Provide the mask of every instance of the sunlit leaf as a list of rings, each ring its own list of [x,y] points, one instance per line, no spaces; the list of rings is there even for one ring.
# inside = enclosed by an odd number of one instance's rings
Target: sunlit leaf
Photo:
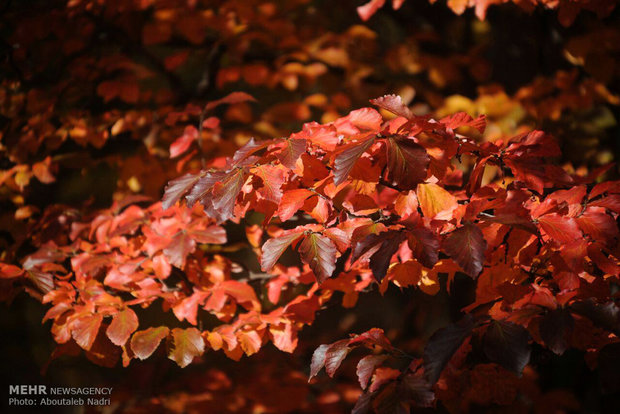
[[[172,344],[168,354],[168,358],[176,362],[182,368],[188,365],[197,357],[203,354],[205,345],[204,339],[196,328],[190,328],[186,329],[176,328],[171,331]]]
[[[111,342],[119,346],[125,345],[132,333],[137,329],[139,324],[137,316],[134,311],[129,308],[125,308],[114,316],[106,331],[106,333]]]
[[[132,337],[130,343],[132,351],[138,358],[142,360],[146,359],[153,354],[163,339],[168,336],[169,328],[164,326],[153,328],[149,328],[145,330],[135,332]]]
[[[334,184],[338,185],[345,181],[348,177],[348,175],[355,163],[364,152],[371,146],[374,141],[375,136],[369,136],[359,141],[350,143],[338,149],[334,164]]]
[[[301,255],[303,261],[307,263],[313,271],[319,282],[322,282],[333,275],[335,268],[337,249],[333,242],[326,236],[316,233],[311,233],[306,235],[300,244],[298,250]]]
[[[262,245],[261,269],[265,272],[271,270],[285,250],[289,246],[295,241],[303,235],[303,231],[295,231],[270,239]]]

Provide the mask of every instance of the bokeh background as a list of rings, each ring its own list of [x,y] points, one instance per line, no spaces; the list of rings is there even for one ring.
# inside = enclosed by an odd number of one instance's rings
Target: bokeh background
[[[487,115],[489,126],[479,140],[496,140],[538,127],[558,137],[564,153],[561,163],[575,169],[595,168],[617,160],[620,155],[620,9],[603,16],[583,10],[568,27],[550,2],[527,11],[513,2],[490,6],[484,21],[469,7],[459,16],[452,9],[462,2],[406,0],[397,11],[388,4],[364,22],[355,10],[363,1],[294,0],[290,1],[109,0],[2,0],[0,8],[0,258],[8,263],[32,252],[37,243],[56,232],[61,210],[93,211],[133,194],[158,200],[167,181],[209,159],[230,155],[250,138],[286,137],[309,121],[328,122],[387,93],[397,93],[418,114],[446,115],[458,111]],[[181,370],[162,353],[146,362],[133,361],[129,368],[101,368],[81,356],[66,355],[49,362],[55,346],[47,325],[40,322],[47,308],[26,293],[0,292],[5,303],[0,313],[2,389],[8,391],[8,384],[47,384],[51,386],[114,386],[114,404],[101,412],[338,413],[349,411],[359,395],[353,362],[347,361],[335,380],[323,377],[308,385],[309,357],[316,346],[378,325],[403,348],[417,352],[434,330],[459,317],[460,309],[473,301],[475,285],[468,277],[457,277],[449,301],[444,285],[437,297],[391,287],[383,297],[374,289],[361,296],[355,308],[342,308],[338,295],[318,315],[316,323],[302,332],[298,349],[291,356],[268,346],[258,354],[235,363],[220,353],[206,353],[202,363]],[[534,361],[538,371],[535,412],[618,412],[618,394],[602,394],[599,373],[588,368],[582,352],[572,350],[559,357],[539,348]],[[190,121],[178,114],[234,91],[246,91],[258,100],[216,108],[219,126],[204,131],[201,152],[171,158],[170,147]],[[485,404],[485,412],[524,412],[521,406],[507,407]],[[64,408],[54,412],[89,412],[85,407]],[[158,322],[165,314],[140,315]],[[608,178],[618,177],[617,166],[606,172]],[[472,413],[483,409],[471,401]]]

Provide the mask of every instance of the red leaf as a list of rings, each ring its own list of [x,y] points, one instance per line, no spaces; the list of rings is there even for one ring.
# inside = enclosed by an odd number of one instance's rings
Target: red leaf
[[[482,232],[479,227],[474,224],[465,224],[464,226],[452,232],[444,241],[443,248],[450,257],[463,269],[466,274],[475,279],[482,271],[487,244]]]
[[[234,155],[232,161],[232,166],[247,165],[247,161],[250,156],[266,147],[271,144],[271,141],[262,141],[258,142],[251,138],[245,145],[237,150]]]
[[[476,129],[481,133],[485,131],[486,125],[486,119],[484,115],[482,115],[474,119],[471,116],[464,112],[459,112],[441,119],[440,122],[444,124],[448,128],[453,129],[453,130],[463,126],[469,126]]]
[[[390,342],[385,335],[384,330],[377,328],[371,328],[371,329],[361,334],[353,336],[349,341],[347,345],[363,345],[372,348],[376,345],[380,346],[387,350],[391,350],[392,346]]]
[[[410,139],[397,137],[391,137],[387,139],[387,155],[388,159],[387,164],[388,171],[386,179],[403,190],[410,190],[415,189],[418,184],[425,181],[430,160],[429,156],[424,148]]]
[[[282,222],[286,221],[292,217],[296,212],[302,208],[306,200],[307,199],[315,194],[311,191],[303,188],[292,190],[284,192],[278,207],[277,214]]]
[[[171,331],[172,339],[172,344],[168,354],[168,358],[176,362],[179,366],[183,368],[190,364],[194,359],[204,353],[205,344],[204,340],[197,328],[180,329],[182,328],[176,328]]]
[[[582,234],[576,221],[574,218],[566,217],[553,213],[542,216],[538,218],[538,223],[544,235],[560,243],[569,243],[582,238]]]
[[[369,108],[360,108],[362,109],[355,110],[351,112],[344,118],[353,124],[353,125],[362,130],[366,130],[375,131],[380,128],[383,121],[382,117],[375,109]]]
[[[198,131],[195,127],[190,125],[186,127],[182,136],[178,138],[171,144],[170,149],[170,158],[174,158],[182,154],[188,150],[190,146],[194,141],[198,139]]]
[[[191,187],[191,190],[186,197],[187,206],[191,207],[198,201],[204,200],[210,193],[216,183],[222,181],[226,177],[226,173],[222,171],[214,171],[210,172],[204,172],[194,183]]]
[[[235,301],[241,305],[245,306],[249,309],[260,310],[261,306],[256,296],[256,292],[254,290],[249,284],[234,280],[227,280],[219,284],[219,288],[223,290],[228,295],[235,299]]]
[[[386,238],[391,237],[389,234],[395,232],[391,229],[390,231],[378,233],[373,233],[367,234],[353,246],[351,258],[351,263],[354,263],[363,256],[368,255],[372,251],[373,254],[379,249],[382,243]],[[354,232],[354,236],[356,235]]]
[[[225,229],[219,226],[213,225],[204,229],[189,229],[188,233],[191,237],[191,238],[200,243],[209,244],[225,244],[227,241],[227,237]]]
[[[307,263],[314,273],[320,284],[332,275],[335,269],[336,257],[337,249],[333,242],[327,237],[317,233],[309,233],[300,244],[298,250],[301,255],[303,261]]]
[[[531,158],[553,157],[561,155],[561,151],[555,139],[551,136],[541,131],[536,130],[528,133],[522,134],[512,138],[510,145],[506,148],[505,153],[509,158],[524,160]]]
[[[234,209],[236,200],[245,181],[245,175],[243,169],[238,169],[228,175],[228,176],[225,180],[220,183],[215,184],[213,191],[213,195],[212,204],[218,215],[217,220],[221,222],[225,221],[234,216]]]
[[[273,344],[280,350],[284,352],[292,353],[296,349],[298,341],[297,332],[289,322],[284,324],[276,325],[271,324],[269,331],[273,338]]]
[[[154,328],[149,328],[145,330],[135,332],[132,337],[130,343],[131,349],[135,355],[137,357],[141,360],[147,359],[156,350],[163,338],[169,335],[169,328],[164,326]]]
[[[419,202],[415,191],[411,191],[399,194],[396,199],[394,203],[394,210],[403,220],[413,214],[418,212]]]
[[[184,268],[186,259],[189,254],[194,252],[196,245],[195,241],[184,231],[179,231],[167,246],[163,250],[164,255],[168,258],[170,263],[176,267],[182,269]]]
[[[375,139],[375,135],[370,135],[365,137],[360,141],[352,142],[338,149],[334,164],[334,184],[337,186],[346,180],[349,173],[361,155],[371,146]]]
[[[8,279],[20,277],[24,272],[22,269],[16,266],[9,264],[4,263],[0,263],[0,279]]]
[[[311,361],[311,370],[309,378],[309,381],[318,374],[319,371],[323,368],[325,364],[326,352],[330,345],[328,344],[323,344],[317,347],[313,353]]]
[[[275,203],[279,203],[282,198],[282,192],[281,187],[285,179],[282,167],[267,165],[261,165],[254,170],[255,174],[260,177],[263,183],[262,187],[258,189],[259,193],[266,199]]]
[[[103,318],[101,314],[96,314],[92,315],[87,315],[81,316],[71,321],[71,333],[73,338],[80,347],[86,350],[89,350],[97,336]]]
[[[170,181],[166,186],[162,202],[162,208],[165,210],[172,206],[196,184],[201,177],[199,174],[193,174],[189,173]]]
[[[366,389],[369,381],[376,367],[380,365],[387,359],[387,355],[368,355],[361,359],[358,363],[356,371],[357,377],[362,389]]]
[[[325,370],[328,375],[332,377],[340,366],[342,362],[346,357],[350,351],[350,349],[347,345],[349,340],[342,340],[336,342],[332,344],[326,349],[325,354]]]
[[[280,152],[275,155],[280,161],[283,165],[292,170],[295,169],[297,161],[300,157],[306,150],[306,139],[286,139],[284,148]]]
[[[357,7],[357,11],[360,17],[363,21],[367,21],[385,4],[385,0],[370,0],[369,2],[361,6]]]
[[[125,308],[125,309],[116,314],[107,329],[106,333],[111,342],[119,346],[124,346],[131,335],[139,326],[138,318],[134,311],[129,308]]]
[[[590,207],[582,215],[576,218],[577,223],[580,229],[585,233],[589,235],[595,240],[611,242],[618,234],[618,228],[615,220],[601,208]]]
[[[337,227],[333,227],[325,230],[323,234],[328,237],[333,241],[340,252],[344,252],[348,249],[350,244],[350,240],[348,234],[344,231]]]
[[[29,280],[33,282],[36,287],[43,293],[47,293],[53,290],[55,285],[54,280],[54,276],[50,273],[44,272],[34,269],[30,269],[25,272],[25,275]],[[24,267],[26,267],[26,263],[24,263]]]
[[[269,240],[263,244],[262,248],[261,269],[265,272],[271,270],[288,246],[302,236],[303,231],[293,231]]]
[[[438,256],[440,245],[439,240],[433,232],[425,227],[416,227],[411,229],[408,234],[408,244],[413,253],[413,255],[421,264],[430,269],[439,261]]]
[[[220,105],[225,104],[233,104],[245,102],[249,101],[256,102],[256,99],[250,95],[244,92],[233,92],[228,95],[218,100],[207,103],[205,107],[205,111],[209,111]]]
[[[315,122],[304,124],[303,129],[300,133],[293,135],[296,139],[300,139],[304,138],[323,149],[329,151],[333,151],[336,147],[339,141],[339,137],[336,128],[332,125],[322,125]]]
[[[392,257],[397,251],[399,248],[401,243],[406,239],[406,235],[400,232],[390,231],[388,232],[381,233],[382,239],[381,245],[377,251],[370,257],[370,267],[376,280],[380,283],[387,273]]]
[[[590,206],[596,206],[603,207],[609,210],[620,214],[620,194],[611,194],[607,196],[589,203]]]

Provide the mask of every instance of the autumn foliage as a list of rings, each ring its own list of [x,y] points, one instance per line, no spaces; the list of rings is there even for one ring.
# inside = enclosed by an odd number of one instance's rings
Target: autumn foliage
[[[52,1],[36,14],[23,5],[10,4],[2,11],[12,23],[1,31],[7,51],[0,90],[2,233],[0,297],[9,304],[27,295],[44,305],[39,317],[57,345],[40,368],[44,373],[70,359],[147,377],[149,394],[138,394],[126,383],[115,398],[117,412],[306,412],[407,413],[426,408],[443,412],[571,412],[592,406],[571,386],[549,379],[554,368],[588,370],[600,411],[619,390],[620,310],[618,306],[620,185],[617,166],[618,57],[620,40],[613,0],[533,1],[448,1],[446,5],[399,1],[341,2],[332,13],[322,1]],[[529,79],[503,86],[502,59],[494,57],[493,32],[499,33],[493,10],[521,20],[552,17],[558,35],[539,35],[553,44],[553,70],[534,71]],[[346,319],[370,306],[373,322],[356,331]],[[434,23],[431,28],[409,27],[410,16]],[[460,30],[467,40],[455,47],[450,34]],[[165,380],[150,374],[163,371],[175,373]],[[403,322],[380,325],[387,318]]]

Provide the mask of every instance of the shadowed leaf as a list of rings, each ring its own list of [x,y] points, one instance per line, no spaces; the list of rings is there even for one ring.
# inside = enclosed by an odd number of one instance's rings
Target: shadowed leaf
[[[415,189],[418,184],[425,181],[430,160],[430,158],[424,148],[410,139],[398,137],[391,137],[387,139],[387,153],[388,161],[387,165],[388,171],[387,176],[387,180],[391,183],[397,186],[402,190],[410,190]]]
[[[571,306],[571,310],[576,313],[589,318],[595,325],[607,330],[614,332],[616,335],[620,334],[620,308],[612,301],[605,303],[599,304],[590,299],[582,302],[575,303]]]
[[[539,327],[541,337],[550,350],[558,355],[562,355],[569,347],[568,341],[572,332],[574,324],[573,317],[567,309],[559,308],[546,314],[543,318]]]
[[[424,266],[430,269],[438,262],[440,244],[439,240],[433,232],[425,227],[416,227],[411,229],[407,235],[408,240],[408,244],[413,253],[414,257]]]
[[[370,267],[376,280],[381,283],[386,274],[391,261],[392,256],[396,253],[401,243],[406,239],[406,234],[399,232],[385,232],[386,237],[383,240],[380,247],[370,258]]]
[[[479,227],[474,224],[465,224],[464,226],[452,232],[444,241],[443,248],[450,257],[463,269],[466,274],[475,279],[479,275],[482,270],[485,257],[485,253],[487,244],[482,232]]]
[[[428,381],[432,384],[436,383],[445,367],[455,353],[464,341],[471,333],[474,327],[474,322],[471,315],[466,315],[463,319],[456,324],[452,324],[435,332],[429,340],[425,348],[423,357],[425,374]]]
[[[531,349],[528,343],[530,336],[526,329],[519,325],[509,322],[501,322],[493,321],[488,328],[484,336],[483,343],[484,354],[492,361],[500,364],[505,368],[514,372],[520,375],[523,369],[530,360]]]
[[[423,407],[432,407],[435,400],[435,395],[432,389],[432,385],[421,375],[416,373],[417,374],[407,374],[403,379],[400,387],[406,397],[415,402],[416,406]]]
[[[364,390],[368,385],[368,383],[376,367],[380,365],[387,359],[387,355],[368,355],[363,358],[358,362],[356,372],[360,385]]]
[[[320,370],[324,367],[325,363],[325,354],[327,350],[330,346],[329,344],[323,344],[317,347],[313,353],[311,361],[311,367],[310,365],[311,370],[309,378],[309,382],[314,376],[316,376]]]
[[[346,357],[350,351],[350,349],[347,345],[349,340],[342,340],[336,342],[332,344],[326,349],[325,354],[325,370],[328,375],[332,377],[340,366],[342,362]]]

